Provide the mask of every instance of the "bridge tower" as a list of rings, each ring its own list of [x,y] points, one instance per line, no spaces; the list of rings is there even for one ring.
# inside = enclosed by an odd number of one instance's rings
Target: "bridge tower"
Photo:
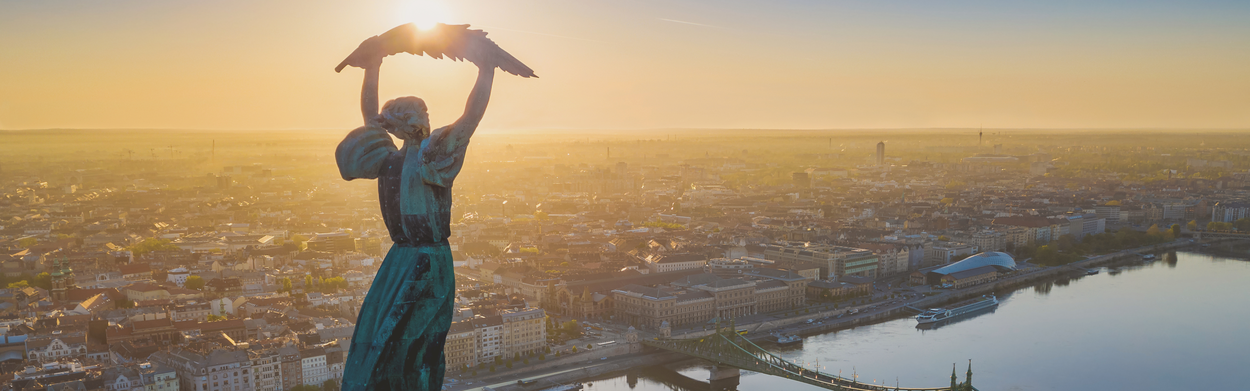
[[[971,359],[969,359],[969,363],[968,368],[966,374],[966,378],[965,385],[966,383],[966,388],[971,389],[972,389],[972,378],[971,363]]]
[[[740,382],[740,370],[735,367],[717,364],[710,369],[709,382],[712,391],[729,390],[735,390]]]
[[[957,376],[956,367],[957,365],[953,363],[952,366],[952,373],[951,378],[950,389],[951,391],[955,391],[958,389],[957,386]]]
[[[625,338],[629,348],[629,353],[636,353],[641,352],[641,346],[637,330],[632,326],[630,326],[625,334]]]
[[[661,337],[666,338],[671,338],[671,326],[667,320],[663,320],[660,325],[659,330]]]

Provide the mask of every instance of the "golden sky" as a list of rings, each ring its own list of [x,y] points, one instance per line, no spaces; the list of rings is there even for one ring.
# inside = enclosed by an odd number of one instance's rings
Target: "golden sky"
[[[1250,127],[1250,1],[737,1],[407,0],[361,1],[296,0],[208,1],[168,0],[62,1],[0,1],[0,129],[65,128],[306,129],[349,129],[359,124],[360,69],[332,70],[363,39],[405,22],[431,20],[474,25],[535,70],[541,79],[523,79],[500,73],[483,129],[788,128],[966,127],[1009,128],[1243,128]],[[429,102],[435,126],[454,120],[462,109],[476,69],[471,64],[404,55],[388,58],[382,70],[382,99],[414,94]]]

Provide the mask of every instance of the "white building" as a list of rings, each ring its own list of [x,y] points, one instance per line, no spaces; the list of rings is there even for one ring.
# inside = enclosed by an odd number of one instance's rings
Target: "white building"
[[[666,254],[649,256],[646,260],[647,265],[652,273],[661,273],[675,271],[694,269],[700,269],[706,266],[707,262],[707,257],[698,254],[682,253],[677,254]]]
[[[206,356],[184,349],[175,347],[168,350],[156,351],[149,358],[154,362],[171,367],[176,371],[181,390],[208,391],[255,391],[252,370],[252,362],[247,352],[243,350],[216,350]]]
[[[303,375],[303,384],[307,385],[320,386],[326,381],[330,379],[330,373],[324,348],[318,347],[302,350],[300,352]]]
[[[1240,219],[1246,218],[1250,218],[1250,204],[1230,202],[1221,202],[1212,207],[1212,215],[1211,220],[1217,222],[1234,222]]]
[[[966,257],[979,252],[977,246],[962,243],[952,242],[937,242],[929,244],[924,248],[925,256],[922,267],[926,267],[936,265],[944,265],[949,264],[956,260]]]
[[[503,343],[503,333],[502,316],[496,315],[494,316],[477,318],[470,320],[472,323],[477,334],[477,345],[476,349],[478,353],[477,361],[480,363],[493,361],[495,357],[502,357],[504,352]]]
[[[190,276],[190,272],[184,267],[179,267],[168,271],[167,276],[167,281],[175,284],[179,287],[183,287],[186,282],[187,278]]]
[[[281,357],[277,350],[254,350],[248,352],[252,362],[253,386],[256,391],[283,391],[281,366],[282,362]]]
[[[30,338],[25,341],[28,359],[45,363],[69,358],[82,359],[86,358],[87,350],[85,334],[61,334],[58,330],[53,336]]]

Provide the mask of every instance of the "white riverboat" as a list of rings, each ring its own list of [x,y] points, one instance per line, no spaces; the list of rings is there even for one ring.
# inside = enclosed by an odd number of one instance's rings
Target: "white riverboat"
[[[920,324],[934,323],[955,318],[963,315],[982,310],[996,307],[999,303],[995,296],[991,295],[965,301],[944,308],[936,309],[931,309],[917,316],[916,319]]]

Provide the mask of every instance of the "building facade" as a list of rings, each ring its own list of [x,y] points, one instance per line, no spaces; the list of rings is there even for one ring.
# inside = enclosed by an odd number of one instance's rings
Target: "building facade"
[[[785,310],[804,305],[806,288],[809,279],[791,271],[768,269],[757,269],[741,278],[723,278],[710,273],[698,274],[684,277],[665,286],[652,287],[630,284],[612,291],[616,304],[615,313],[619,320],[633,326],[651,329],[659,329],[663,323],[673,327],[686,327],[702,324],[718,319],[725,320],[762,313]]]
[[[822,278],[834,279],[848,275],[872,278],[877,278],[879,263],[878,256],[868,249],[829,245],[819,245],[808,243],[795,243],[791,242],[782,244],[763,244],[765,260],[774,261],[779,267],[794,269],[801,269],[811,266],[819,267]]]
[[[547,332],[546,327],[546,314],[543,309],[531,307],[502,310],[498,315],[480,316],[453,323],[447,337],[445,345],[445,357],[448,368],[472,367],[492,362],[497,358],[502,360],[522,356],[541,353],[546,345]]]

